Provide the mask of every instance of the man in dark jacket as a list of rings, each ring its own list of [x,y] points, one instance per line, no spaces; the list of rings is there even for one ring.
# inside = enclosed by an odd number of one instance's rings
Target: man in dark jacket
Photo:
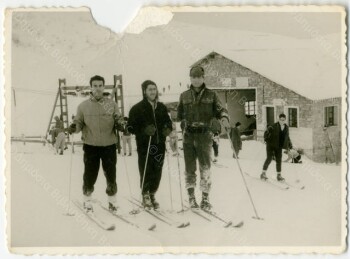
[[[204,69],[199,66],[193,66],[190,71],[190,76],[191,84],[190,89],[181,94],[178,109],[178,118],[182,123],[184,129],[183,144],[185,164],[185,171],[186,187],[188,192],[190,208],[199,208],[195,198],[194,189],[196,185],[196,169],[197,171],[196,161],[198,158],[200,173],[200,188],[202,192],[202,200],[200,206],[202,209],[211,210],[211,205],[209,201],[209,194],[211,187],[211,179],[210,175],[211,161],[212,135],[211,126],[213,118],[218,118],[226,129],[230,128],[227,111],[222,105],[216,93],[205,86],[204,79]]]
[[[238,122],[234,125],[236,126],[232,128],[231,133],[231,137],[233,148],[235,152],[233,154],[233,158],[239,158],[238,156],[239,152],[242,148],[242,142],[241,138],[240,127],[241,123],[239,122]]]
[[[265,134],[266,147],[267,157],[263,166],[263,170],[261,176],[260,176],[262,180],[267,180],[266,171],[268,167],[272,160],[273,154],[276,160],[277,180],[280,181],[284,181],[284,179],[281,175],[281,169],[282,149],[292,148],[292,144],[289,137],[289,127],[285,124],[286,118],[285,114],[279,114],[279,121],[271,126],[268,126],[267,132]]]
[[[138,156],[138,164],[140,176],[140,185],[142,189],[143,203],[144,207],[150,209],[150,208],[159,209],[159,204],[155,198],[155,194],[157,191],[160,183],[164,158],[166,137],[172,132],[172,122],[168,114],[166,106],[162,103],[158,101],[158,90],[156,85],[153,81],[147,80],[142,83],[143,100],[132,107],[129,114],[128,127],[129,132],[136,135],[136,140]],[[143,175],[148,151],[149,153],[145,174],[145,178]],[[148,150],[148,143],[151,137],[151,144],[149,150]],[[142,187],[143,176],[144,181]]]

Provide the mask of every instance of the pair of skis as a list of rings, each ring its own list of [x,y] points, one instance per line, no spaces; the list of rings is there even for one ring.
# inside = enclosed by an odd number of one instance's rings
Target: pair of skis
[[[115,229],[115,224],[106,222],[102,219],[93,211],[86,211],[80,201],[73,201],[73,204],[75,204],[89,219],[102,229],[110,231]],[[122,215],[116,211],[111,211],[100,202],[98,201],[99,206],[103,209],[109,212],[109,213],[123,222],[138,229],[142,229],[142,227],[126,218],[126,217]],[[147,230],[152,231],[156,228],[156,224],[152,224],[151,226],[146,228]]]
[[[100,203],[101,208],[108,212],[112,215],[125,223],[137,228],[137,229],[141,229],[142,227],[138,225],[138,224],[131,221],[116,211],[112,211],[110,210],[106,207]],[[147,231],[152,231],[156,229],[156,224],[153,224],[145,229],[149,230]]]
[[[253,179],[266,183],[278,189],[283,190],[287,190],[291,188],[303,190],[306,187],[303,185],[295,185],[290,183],[286,181],[276,181],[278,180],[267,178],[269,179],[263,180],[260,177],[254,176],[246,172],[244,172],[245,174],[246,175]]]
[[[115,229],[115,225],[112,223],[108,223],[104,221],[98,216],[97,216],[95,212],[91,211],[86,211],[86,210],[81,202],[75,200],[74,199],[73,204],[77,207],[93,222],[102,229],[110,231]]]
[[[190,222],[179,222],[170,217],[159,210],[155,210],[147,209],[143,207],[141,201],[138,200],[134,198],[130,199],[128,199],[129,202],[136,206],[141,210],[147,213],[158,220],[169,226],[179,228],[185,228],[189,226],[190,226]]]
[[[232,221],[227,219],[221,215],[218,214],[218,213],[211,210],[199,209],[194,209],[189,207],[185,205],[186,210],[190,210],[191,211],[196,215],[200,217],[209,222],[212,222],[213,217],[216,220],[224,223],[223,227],[226,228],[232,227],[237,228],[239,228],[243,226],[244,225],[244,221],[239,221],[239,222],[234,224]]]

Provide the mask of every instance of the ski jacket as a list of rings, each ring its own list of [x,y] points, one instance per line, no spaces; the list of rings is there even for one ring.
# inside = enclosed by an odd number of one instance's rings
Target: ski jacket
[[[226,109],[222,105],[216,93],[208,88],[203,84],[201,91],[197,94],[192,85],[191,85],[190,89],[182,93],[180,97],[178,108],[178,112],[177,116],[180,121],[184,122],[185,128],[190,127],[201,127],[211,129],[213,117],[214,118],[220,119],[224,117],[228,118],[228,114]]]
[[[150,125],[154,125],[156,127],[156,131],[152,138],[151,143],[154,144],[165,143],[166,137],[162,132],[167,128],[172,130],[172,122],[170,118],[165,105],[160,102],[156,102],[154,109],[145,97],[143,100],[136,104],[132,107],[129,113],[129,117],[127,126],[130,133],[136,135],[136,141],[138,149],[147,149],[149,138],[149,136],[145,134],[145,128]]]
[[[268,127],[266,135],[267,135],[265,140],[267,145],[271,146],[271,147],[283,149],[288,149],[292,148],[292,144],[289,135],[289,129],[288,125],[285,125],[283,132],[279,123],[280,122],[277,122],[272,125]]]
[[[115,144],[117,141],[116,130],[115,126],[117,121],[121,118],[118,108],[117,104],[112,100],[108,98],[103,98],[98,101],[93,97],[89,99],[84,101],[78,106],[74,122],[76,125],[76,129],[75,133],[82,131],[82,138],[85,144],[96,146],[107,146]]]

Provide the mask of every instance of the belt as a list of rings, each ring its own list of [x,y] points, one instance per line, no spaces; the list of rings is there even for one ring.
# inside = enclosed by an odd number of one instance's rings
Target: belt
[[[186,126],[186,131],[189,133],[205,133],[209,132],[210,128],[209,130],[209,127],[198,127],[188,126],[187,128]]]

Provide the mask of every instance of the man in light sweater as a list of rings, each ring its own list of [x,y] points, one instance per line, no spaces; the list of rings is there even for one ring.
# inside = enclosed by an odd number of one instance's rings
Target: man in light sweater
[[[82,132],[84,143],[83,147],[84,153],[84,167],[83,184],[84,206],[85,210],[89,211],[93,211],[91,200],[91,195],[94,190],[94,185],[97,179],[100,165],[100,161],[102,161],[102,166],[107,182],[106,192],[108,196],[109,209],[113,211],[117,210],[116,199],[117,188],[116,177],[116,144],[117,140],[116,135],[116,128],[120,127],[122,123],[122,118],[119,113],[117,104],[112,100],[103,96],[105,81],[103,77],[96,75],[90,79],[91,95],[89,99],[84,101],[78,106],[76,115],[73,123],[69,128],[69,133],[75,133]]]

